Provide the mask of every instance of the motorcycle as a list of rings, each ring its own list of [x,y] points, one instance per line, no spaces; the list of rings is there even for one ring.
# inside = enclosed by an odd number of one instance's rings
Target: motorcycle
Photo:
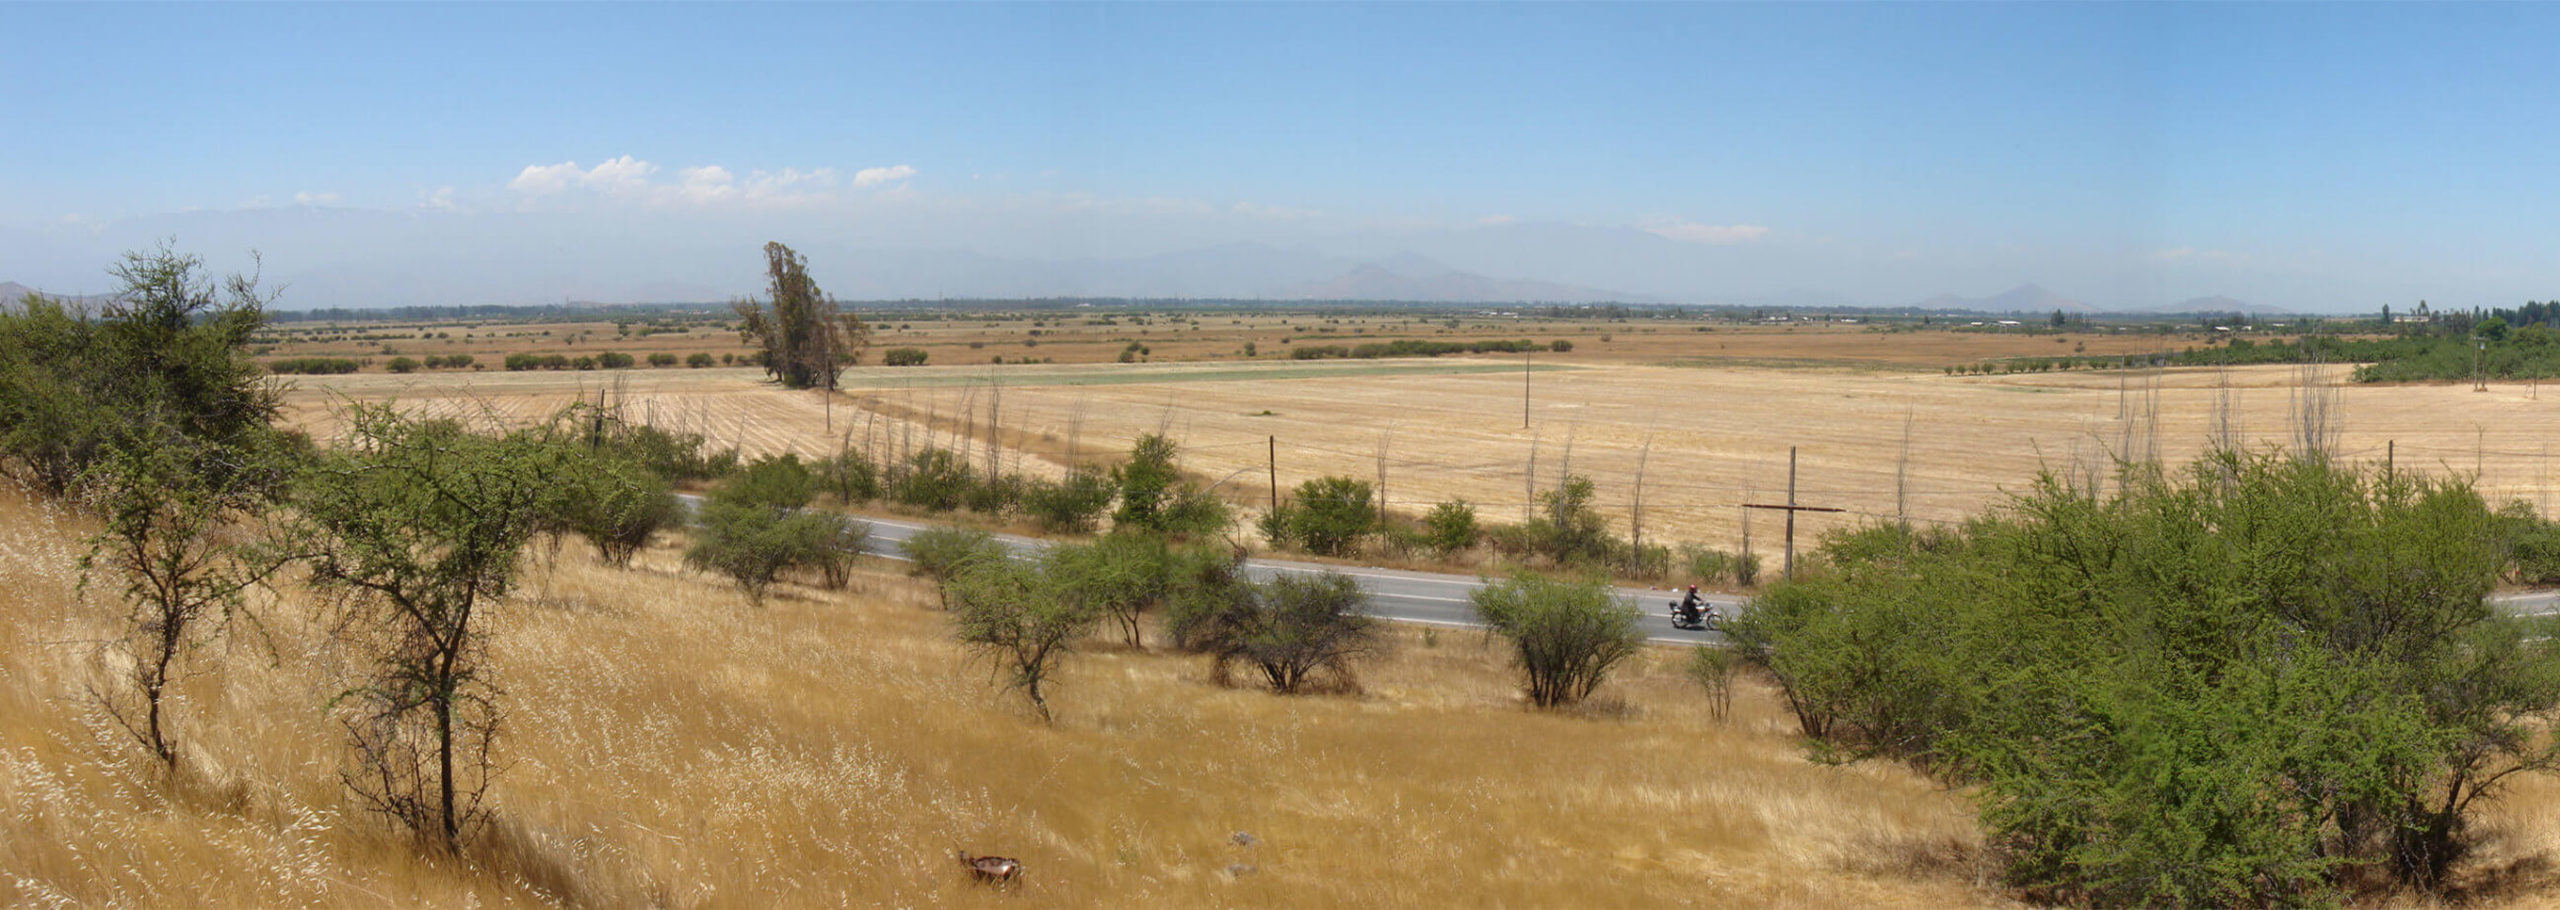
[[[1684,608],[1680,601],[1669,602],[1671,622],[1675,629],[1695,631],[1719,630],[1722,616],[1712,603],[1702,603],[1695,609]]]

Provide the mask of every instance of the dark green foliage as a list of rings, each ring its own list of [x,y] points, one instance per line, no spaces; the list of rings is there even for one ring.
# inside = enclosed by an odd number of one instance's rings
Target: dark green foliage
[[[275,359],[265,364],[265,369],[271,373],[283,375],[292,374],[317,375],[344,374],[356,372],[361,368],[361,362],[350,358],[313,357]],[[396,358],[403,361],[408,358]]]
[[[761,458],[721,483],[697,513],[697,535],[686,557],[688,566],[728,576],[758,605],[769,588],[787,570],[796,567],[819,569],[832,587],[843,575],[849,540],[855,550],[869,528],[850,529],[842,515],[805,509],[817,493],[817,477],[793,455]]]
[[[928,360],[928,352],[915,347],[898,347],[884,350],[882,361],[884,365],[893,367],[923,365]]]
[[[1537,552],[1564,566],[1592,567],[1610,564],[1624,546],[1606,531],[1605,521],[1593,504],[1596,497],[1595,486],[1586,476],[1566,476],[1561,486],[1538,494],[1538,514],[1526,527],[1530,545]]]
[[[1064,544],[1052,546],[1043,559],[1043,569],[1065,593],[1088,606],[1097,618],[1107,618],[1120,630],[1124,642],[1132,648],[1143,647],[1143,614],[1160,606],[1172,586],[1173,548],[1160,536],[1118,532],[1084,545]]]
[[[842,368],[857,362],[870,330],[855,315],[841,312],[835,299],[821,290],[806,272],[804,258],[779,242],[766,244],[770,301],[745,300],[735,303],[741,339],[758,349],[757,356],[770,377],[791,389],[835,389]]]
[[[866,502],[879,497],[882,491],[880,473],[877,464],[865,453],[848,448],[833,457],[819,462],[815,467],[821,489],[834,496],[840,503],[851,504]]]
[[[642,464],[658,475],[674,482],[712,480],[724,477],[736,470],[739,457],[735,449],[712,451],[703,436],[692,433],[674,433],[643,424],[631,424],[609,419],[603,424],[606,435],[602,443],[604,447]]]
[[[715,365],[715,360],[711,354],[704,352],[697,352],[686,356],[685,363],[688,368],[706,368]]]
[[[1473,548],[1480,540],[1482,533],[1473,504],[1461,499],[1437,503],[1423,519],[1423,543],[1436,554],[1443,556]]]
[[[984,516],[1001,517],[1013,512],[1018,506],[1028,484],[1018,474],[987,478],[969,475],[963,498],[963,505],[970,510]]]
[[[654,368],[662,368],[675,366],[680,358],[676,354],[664,352],[658,352],[647,355],[647,363]]]
[[[763,507],[778,511],[792,510],[806,506],[816,497],[818,478],[794,454],[759,458],[715,488],[711,496],[712,502]]]
[[[831,512],[808,512],[798,517],[814,526],[809,532],[815,539],[813,548],[801,565],[818,573],[821,586],[829,590],[843,590],[850,585],[852,568],[863,553],[871,532],[871,526],[866,522]]]
[[[607,351],[599,354],[596,358],[598,364],[605,369],[626,369],[632,367],[635,361],[632,355],[624,353]]]
[[[1306,481],[1296,489],[1293,500],[1268,514],[1262,522],[1264,534],[1276,545],[1295,546],[1319,555],[1342,556],[1356,552],[1362,539],[1376,530],[1377,514],[1369,482],[1347,477],[1331,476]]]
[[[1109,508],[1117,492],[1108,473],[1090,466],[1077,466],[1062,482],[1030,481],[1022,490],[1020,506],[1043,530],[1053,533],[1089,533],[1097,528],[1103,515]]]
[[[1000,561],[1006,558],[1006,551],[993,535],[986,531],[952,527],[935,527],[915,532],[900,544],[902,552],[912,562],[912,573],[929,577],[937,583],[946,609],[950,608],[949,583],[970,566],[984,561]]]
[[[831,512],[792,510],[712,500],[698,509],[696,539],[686,555],[687,564],[696,569],[726,575],[757,605],[786,569],[807,568],[820,570],[830,587],[838,585],[869,527]]]
[[[1285,574],[1262,583],[1246,582],[1224,586],[1214,600],[1198,601],[1184,613],[1178,639],[1191,649],[1211,654],[1215,678],[1225,681],[1231,664],[1240,662],[1258,669],[1274,693],[1295,694],[1306,690],[1319,674],[1330,674],[1335,688],[1346,689],[1353,685],[1352,661],[1375,653],[1380,646],[1378,622],[1363,613],[1367,597],[1351,576],[1330,572],[1311,574]]]
[[[1777,679],[1804,728],[1833,757],[1895,756],[1979,789],[1984,824],[2010,879],[2042,900],[2141,905],[2294,904],[2334,901],[2349,882],[2377,875],[2417,888],[2438,888],[2470,844],[2467,823],[2479,801],[2510,775],[2554,766],[2543,726],[2560,708],[2560,670],[2539,634],[2493,613],[2483,599],[2506,560],[2498,521],[2467,485],[2274,456],[2220,453],[2171,478],[2137,470],[2117,495],[2100,501],[2049,478],[2007,510],[1940,533],[1884,525],[1828,540],[1817,571],[1774,587],[1732,625],[1736,645]]]
[[[218,283],[200,275],[201,261],[164,247],[147,253],[128,253],[111,271],[124,285],[96,318],[47,298],[32,295],[12,310],[0,310],[0,469],[48,493],[65,493],[82,473],[101,461],[116,438],[158,437],[164,430],[203,444],[183,450],[203,459],[192,467],[222,486],[229,485],[236,452],[268,447],[280,391],[245,352],[248,341],[266,324],[266,302],[252,277],[232,276]]]
[[[662,529],[680,524],[686,511],[666,479],[638,461],[613,455],[592,453],[576,462],[574,474],[560,479],[577,490],[563,505],[562,521],[566,528],[586,538],[606,563],[624,568]]]
[[[2542,520],[2530,503],[2518,501],[2501,510],[2499,520],[2502,538],[2507,542],[2512,576],[2517,582],[2532,585],[2560,584],[2560,524]]]
[[[403,374],[415,372],[421,365],[419,361],[413,358],[402,356],[396,357],[389,361],[386,367],[389,372]]]
[[[1493,632],[1511,641],[1532,703],[1542,709],[1570,705],[1586,699],[1615,665],[1638,652],[1644,640],[1638,608],[1620,600],[1603,579],[1565,579],[1525,572],[1503,581],[1487,581],[1470,596],[1481,619]]]
[[[899,502],[936,511],[954,511],[965,505],[978,480],[958,455],[940,448],[927,448],[916,452],[888,478],[885,485],[890,496]]]
[[[1113,471],[1112,480],[1119,488],[1120,506],[1114,514],[1114,529],[1184,536],[1206,535],[1225,531],[1233,522],[1231,508],[1214,494],[1182,479],[1174,463],[1177,445],[1160,435],[1150,434],[1139,437],[1129,462]]]
[[[1149,434],[1140,437],[1134,446],[1129,462],[1113,471],[1113,481],[1119,488],[1120,505],[1114,516],[1114,525],[1139,530],[1162,530],[1162,513],[1176,490],[1180,477],[1174,461],[1178,446],[1161,435]]]

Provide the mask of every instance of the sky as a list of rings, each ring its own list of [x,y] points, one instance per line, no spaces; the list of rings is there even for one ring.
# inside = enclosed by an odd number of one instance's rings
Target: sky
[[[790,242],[828,289],[849,297],[1113,292],[1278,294],[1370,261],[1414,272],[1443,268],[1684,304],[1817,298],[1900,306],[1942,293],[1984,297],[2027,282],[2107,308],[2156,307],[2210,294],[2309,312],[2496,305],[2559,297],[2560,6],[2544,4],[1275,4],[478,4],[0,4],[0,277],[68,294],[104,290],[115,253],[166,239],[224,269],[245,268],[254,249],[287,307],[723,298],[759,289],[764,241]]]

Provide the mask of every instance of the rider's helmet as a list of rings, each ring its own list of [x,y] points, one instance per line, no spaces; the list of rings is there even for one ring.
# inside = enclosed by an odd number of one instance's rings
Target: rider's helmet
[[[1694,593],[1698,590],[1697,585],[1693,584],[1687,587],[1690,593]]]

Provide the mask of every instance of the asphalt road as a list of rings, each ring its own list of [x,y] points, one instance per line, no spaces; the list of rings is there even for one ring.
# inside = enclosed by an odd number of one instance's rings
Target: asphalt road
[[[1478,585],[1477,577],[1255,558],[1248,561],[1246,571],[1250,577],[1265,578],[1280,574],[1334,571],[1353,576],[1370,596],[1369,611],[1373,616],[1396,621],[1464,628],[1480,628],[1468,596]],[[1723,641],[1721,633],[1674,629],[1670,622],[1668,604],[1680,596],[1674,591],[1620,587],[1619,596],[1643,611],[1642,625],[1650,641],[1689,644]],[[935,525],[910,520],[857,516],[872,527],[864,549],[868,554],[904,560],[900,545],[911,535]],[[1001,534],[996,538],[1017,553],[1028,554],[1048,545],[1045,540]],[[1742,599],[1724,594],[1704,598],[1729,617],[1741,607]],[[699,504],[701,497],[691,494],[678,494],[690,507]]]
[[[1394,621],[1464,628],[1480,628],[1468,596],[1479,584],[1477,577],[1258,558],[1248,560],[1247,574],[1258,579],[1285,573],[1339,572],[1353,576],[1370,596],[1370,613]],[[1643,612],[1642,626],[1651,642],[1689,644],[1723,642],[1720,632],[1674,629],[1669,620],[1669,603],[1679,597],[1677,591],[1621,587],[1617,594]],[[911,534],[934,526],[926,522],[861,516],[873,528],[865,546],[868,554],[904,560],[900,545]],[[2490,602],[2512,615],[2526,616],[2560,615],[2560,591],[2533,591],[2494,595]],[[1017,553],[1029,554],[1047,545],[1046,541],[1002,533],[996,538]],[[1744,598],[1714,593],[1704,598],[1725,616],[1737,615],[1744,605]],[[699,503],[699,496],[679,494],[690,505]]]

